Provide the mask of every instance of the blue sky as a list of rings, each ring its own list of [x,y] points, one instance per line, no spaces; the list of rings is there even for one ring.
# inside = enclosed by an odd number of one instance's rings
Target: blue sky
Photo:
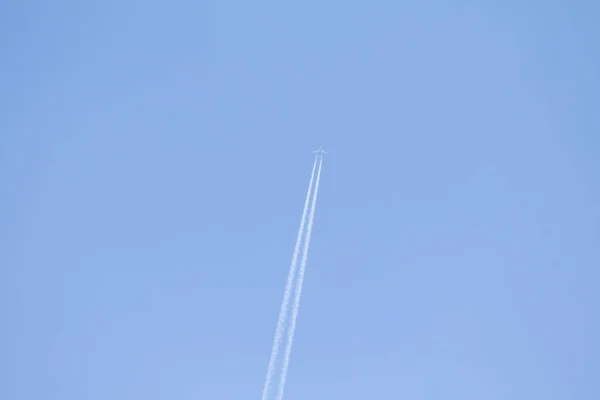
[[[417,2],[271,1],[107,1],[96,4],[61,0],[4,2],[0,7],[0,43],[2,47],[0,110],[0,338],[0,398],[9,400],[192,399],[251,399],[260,397],[278,311],[312,163],[311,151],[322,144],[327,150],[294,349],[285,400],[409,398],[413,400],[600,399],[600,335],[598,282],[600,278],[600,48],[599,5],[592,1]]]

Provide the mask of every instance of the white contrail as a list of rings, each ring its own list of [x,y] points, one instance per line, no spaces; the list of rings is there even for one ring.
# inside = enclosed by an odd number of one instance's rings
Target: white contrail
[[[295,275],[298,258],[309,204],[318,157],[314,161],[309,184],[297,237],[285,288],[284,295],[276,328],[272,351],[269,362],[262,396],[262,400],[267,400],[269,393],[275,365],[279,351],[285,326],[288,305],[289,303],[293,281]]]
[[[314,217],[318,192],[322,163],[322,157],[321,155],[315,186],[308,222],[307,230],[303,249],[303,253],[296,285],[294,302],[292,308],[292,315],[287,337],[287,342],[280,379],[277,400],[282,400],[287,376],[293,341],[297,318],[299,310],[301,295],[305,271],[306,267]]]

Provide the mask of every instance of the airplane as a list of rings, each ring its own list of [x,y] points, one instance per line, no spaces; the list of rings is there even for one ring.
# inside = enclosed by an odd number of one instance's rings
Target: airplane
[[[313,151],[313,153],[315,153],[319,155],[329,154],[327,152],[323,150],[323,146],[319,146],[321,147],[317,150]]]

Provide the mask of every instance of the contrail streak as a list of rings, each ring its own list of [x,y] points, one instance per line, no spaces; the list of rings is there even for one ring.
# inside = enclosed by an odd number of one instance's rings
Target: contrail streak
[[[287,337],[287,342],[280,379],[277,399],[282,400],[287,376],[293,341],[297,318],[299,310],[301,295],[309,248],[315,211],[322,164],[322,157],[321,155],[315,186],[308,222],[307,230],[304,244],[302,258],[298,275],[298,279],[296,285],[294,302],[292,308],[292,315]]]
[[[295,275],[300,248],[306,220],[307,214],[314,178],[318,157],[314,161],[309,184],[297,237],[285,288],[284,295],[276,328],[272,351],[269,362],[262,396],[262,400],[267,400],[269,394],[275,366],[284,331],[288,306],[290,298],[293,281]]]

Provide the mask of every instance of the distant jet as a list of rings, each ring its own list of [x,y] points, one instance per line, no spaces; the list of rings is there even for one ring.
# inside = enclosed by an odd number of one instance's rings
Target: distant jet
[[[313,151],[313,153],[315,153],[319,155],[329,154],[327,152],[323,150],[323,146],[319,146],[321,147],[317,150]]]

